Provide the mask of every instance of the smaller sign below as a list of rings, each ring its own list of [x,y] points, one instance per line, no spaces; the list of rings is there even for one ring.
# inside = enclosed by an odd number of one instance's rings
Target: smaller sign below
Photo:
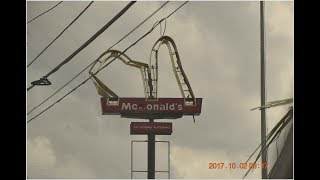
[[[130,134],[132,135],[147,134],[164,135],[171,135],[172,133],[172,123],[168,122],[131,122],[130,127]]]

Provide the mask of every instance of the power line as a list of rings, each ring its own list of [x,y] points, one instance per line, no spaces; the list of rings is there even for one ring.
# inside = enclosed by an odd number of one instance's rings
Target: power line
[[[67,27],[65,27],[65,29],[52,41],[37,55],[27,66],[28,67],[42,54],[48,49],[46,48],[49,48],[53,42],[55,42],[69,27],[84,13],[91,5],[94,1],[91,1],[83,10]]]
[[[103,69],[113,62],[116,58],[117,58],[122,54],[120,54],[112,60],[101,68],[101,69],[94,73],[89,75],[90,76],[81,83],[74,88],[59,99],[55,102],[45,109],[29,120],[28,119],[27,123],[31,122],[31,121],[39,116],[43,113],[45,112],[56,104],[60,102],[63,99],[74,91],[82,85],[86,83],[92,76],[97,74],[98,73]],[[136,41],[123,51],[124,54],[128,49],[129,49],[135,45],[142,39],[152,32],[155,28],[156,27],[164,20],[168,18],[173,14],[179,9],[187,3],[189,1],[186,1],[181,5],[174,11],[166,17],[162,19],[159,21],[157,21],[151,29]],[[97,61],[101,56],[96,60]]]
[[[31,20],[26,23],[28,24],[36,19],[46,13],[53,9],[63,2],[64,1],[61,1],[58,3],[57,4],[46,11],[40,14]]]
[[[167,1],[162,5],[155,11],[151,14],[143,21],[137,26],[126,35],[113,45],[108,49],[111,49],[112,48],[119,43],[125,38],[128,36],[143,24],[149,19],[162,8],[168,3],[171,1]]]
[[[94,63],[97,61],[95,60],[88,65],[81,71],[69,81],[56,91],[47,98],[42,102],[29,111],[27,115],[29,114],[40,106],[47,101],[56,94],[60,91],[75,79],[87,69]],[[163,4],[151,14],[144,20],[140,23],[132,30],[128,33],[122,38],[106,50],[109,50],[119,43],[128,36],[132,33],[143,24],[149,19],[156,13],[166,5],[166,4],[170,2],[168,1]]]
[[[137,1],[132,1],[124,8],[114,17],[105,25],[96,33],[80,47],[75,51],[67,58],[63,61],[57,66],[47,74],[44,76],[39,80],[38,81],[46,80],[49,76],[57,71],[62,66],[68,62],[77,54],[87,46],[103,32],[119,18]],[[28,91],[33,88],[36,84],[37,83],[32,83],[32,85],[26,90]]]

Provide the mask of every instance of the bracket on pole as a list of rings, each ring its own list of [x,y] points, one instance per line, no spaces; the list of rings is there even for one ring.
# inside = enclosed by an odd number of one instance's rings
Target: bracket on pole
[[[30,83],[33,85],[39,85],[43,86],[47,85],[51,85],[51,83],[47,78],[43,77],[44,78],[40,78],[40,80],[37,80]]]

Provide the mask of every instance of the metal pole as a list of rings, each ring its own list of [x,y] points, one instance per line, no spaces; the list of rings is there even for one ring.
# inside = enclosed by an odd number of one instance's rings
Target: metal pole
[[[265,104],[266,99],[265,86],[265,43],[264,39],[265,35],[264,28],[264,2],[262,1],[260,1],[260,28],[261,48],[261,106],[264,106]],[[266,113],[265,108],[262,108],[261,111],[261,140],[262,144],[261,148],[264,149],[265,149],[266,145],[266,140],[265,142],[266,136]],[[261,160],[262,164],[268,163],[267,162],[267,150],[262,153],[262,158]],[[261,168],[262,172],[262,179],[267,179],[267,171],[268,173],[266,166],[265,168]]]
[[[153,134],[148,134],[148,179],[155,179],[155,135]],[[152,119],[150,119],[149,122],[154,122],[154,120]]]
[[[168,140],[168,179],[170,179],[170,143]]]
[[[153,134],[148,134],[148,175],[148,179],[155,179],[155,135]],[[148,83],[150,91],[149,94],[149,98],[154,98],[153,93],[153,88],[151,76],[149,76],[149,83]],[[154,122],[154,119],[149,119],[149,122]]]
[[[131,141],[131,179],[133,179],[133,141]]]

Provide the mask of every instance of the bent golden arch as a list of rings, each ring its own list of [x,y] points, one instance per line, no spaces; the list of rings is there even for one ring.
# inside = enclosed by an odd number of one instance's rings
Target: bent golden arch
[[[115,60],[119,60],[125,64],[140,69],[144,90],[145,98],[149,100],[158,100],[158,64],[158,51],[162,44],[166,44],[168,49],[169,54],[171,61],[172,67],[179,89],[184,100],[186,105],[196,105],[196,99],[193,93],[191,86],[183,69],[178,51],[175,43],[171,37],[167,36],[163,36],[159,38],[153,46],[151,51],[149,65],[148,64],[132,60],[125,54],[120,51],[116,50],[109,50],[103,53],[98,59],[91,67],[89,71],[92,77],[93,82],[97,90],[98,94],[104,97],[108,97],[110,99],[114,99],[118,100],[119,96],[115,93],[108,87],[98,78],[94,74],[101,69],[103,64],[107,63],[111,58],[115,58]]]

